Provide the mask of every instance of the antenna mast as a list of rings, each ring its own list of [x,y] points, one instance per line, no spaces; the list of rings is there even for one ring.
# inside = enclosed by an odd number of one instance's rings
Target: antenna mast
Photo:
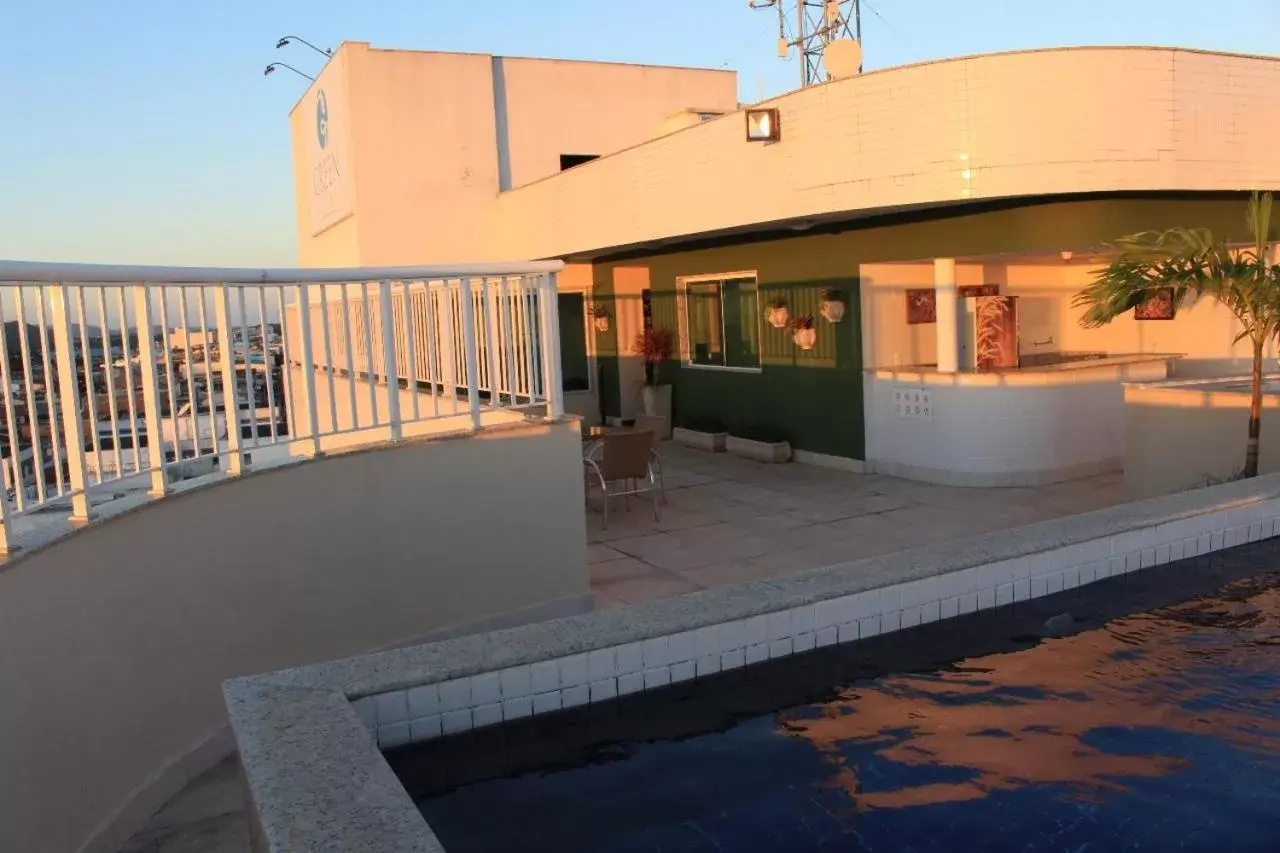
[[[831,42],[842,39],[851,39],[861,45],[861,0],[749,0],[749,6],[754,9],[772,8],[776,10],[778,21],[778,51],[780,58],[787,59],[792,48],[800,50],[801,88],[828,81],[830,76],[823,62],[825,50]],[[862,67],[859,60],[857,72],[861,73]]]

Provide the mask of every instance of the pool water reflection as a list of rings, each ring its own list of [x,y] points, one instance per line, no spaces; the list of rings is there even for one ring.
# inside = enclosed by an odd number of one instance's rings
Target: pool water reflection
[[[1280,571],[1278,546],[1264,543],[1121,578],[1024,605],[791,659],[632,699],[406,749],[388,757],[449,853],[513,849],[529,851],[1087,850],[1280,849]],[[1036,633],[1050,615],[1072,612],[1079,634],[1041,639]]]

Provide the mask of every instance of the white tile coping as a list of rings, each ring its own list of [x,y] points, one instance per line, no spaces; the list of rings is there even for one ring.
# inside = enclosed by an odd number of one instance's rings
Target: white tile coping
[[[388,807],[419,814],[386,764],[348,753],[362,743],[348,731],[366,732],[362,748],[369,753],[515,719],[614,698],[805,651],[1047,595],[1144,568],[1280,535],[1280,475],[1270,475],[821,569],[610,610],[225,682],[224,694],[267,850],[297,849],[298,833],[323,832],[327,844],[373,851],[440,849],[410,845],[384,825],[353,814],[351,806],[322,809],[322,804],[359,800],[347,762],[367,769],[362,784],[390,785]],[[304,698],[314,717],[303,717],[280,706]],[[420,817],[414,832],[437,843]]]

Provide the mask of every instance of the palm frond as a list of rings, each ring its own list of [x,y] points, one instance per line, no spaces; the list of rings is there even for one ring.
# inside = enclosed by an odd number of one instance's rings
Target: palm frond
[[[1217,242],[1208,230],[1178,228],[1162,232],[1148,231],[1121,238],[1106,246],[1113,257],[1110,264],[1095,274],[1094,281],[1074,298],[1073,305],[1086,308],[1080,322],[1087,328],[1099,327],[1142,304],[1166,289],[1172,289],[1175,310],[1193,293],[1214,291],[1212,266],[1221,259]]]
[[[1255,191],[1252,196],[1247,211],[1248,228],[1254,242],[1255,251],[1260,258],[1265,258],[1266,250],[1271,239],[1272,225],[1272,213],[1274,197],[1271,193],[1260,193]]]

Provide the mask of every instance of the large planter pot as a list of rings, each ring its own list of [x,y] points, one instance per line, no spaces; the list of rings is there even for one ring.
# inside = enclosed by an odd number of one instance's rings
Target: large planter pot
[[[684,428],[674,428],[673,437],[676,442],[689,447],[714,452],[724,452],[726,444],[727,433],[722,432],[710,433]]]
[[[742,457],[765,463],[782,463],[789,462],[792,457],[792,449],[789,442],[763,442],[732,436],[727,436],[725,447],[728,452]]]
[[[637,414],[634,419],[634,429],[652,431],[659,440],[667,440],[672,438],[671,418],[665,418],[643,414]]]
[[[671,385],[652,385],[644,384],[641,390],[641,399],[643,413],[652,417],[661,417],[670,418],[671,410]]]

